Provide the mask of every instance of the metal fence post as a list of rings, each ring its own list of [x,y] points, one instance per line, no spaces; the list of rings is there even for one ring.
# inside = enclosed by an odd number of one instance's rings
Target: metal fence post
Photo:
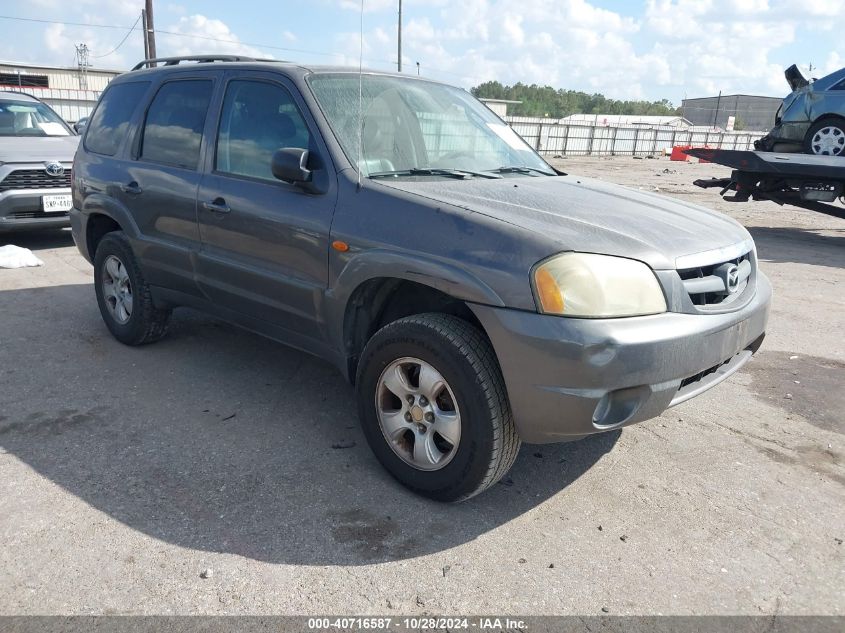
[[[635,132],[633,145],[632,150],[632,156],[635,156],[637,152],[637,148],[639,136],[639,128],[635,128]]]
[[[541,141],[542,137],[543,125],[541,122],[538,126],[537,140],[535,146],[536,151],[540,152],[542,148],[541,147]]]

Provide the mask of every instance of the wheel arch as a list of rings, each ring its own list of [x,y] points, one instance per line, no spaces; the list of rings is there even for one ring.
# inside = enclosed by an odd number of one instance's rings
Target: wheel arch
[[[354,383],[360,356],[367,342],[382,327],[405,317],[426,313],[448,314],[462,319],[477,329],[486,337],[486,333],[481,323],[464,299],[453,296],[429,285],[400,277],[373,277],[359,284],[351,293],[344,309],[343,318],[342,347],[346,362],[345,371],[350,382]]]
[[[812,138],[815,133],[818,124],[824,121],[832,119],[836,120],[841,123],[843,131],[845,131],[845,115],[835,112],[828,112],[815,117],[814,119],[807,129],[803,141],[805,152],[812,153],[811,148]]]
[[[383,320],[387,299],[400,289],[407,293],[414,289],[412,306],[406,306],[405,313],[395,318],[433,310],[432,306],[450,310],[479,325],[467,303],[479,303],[503,307],[504,301],[490,286],[463,268],[438,260],[380,249],[372,249],[355,255],[343,262],[343,267],[325,296],[324,313],[328,338],[339,353],[338,366],[353,383],[358,357],[375,326]],[[404,311],[394,307],[387,315],[399,314]]]
[[[129,211],[113,197],[102,194],[91,194],[86,197],[81,210],[85,217],[85,246],[91,260],[95,257],[97,246],[105,234],[118,230],[125,232],[130,238],[135,238],[139,235],[139,231]]]

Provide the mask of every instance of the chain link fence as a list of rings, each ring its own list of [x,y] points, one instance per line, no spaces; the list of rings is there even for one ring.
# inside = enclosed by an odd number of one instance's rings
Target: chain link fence
[[[541,154],[578,156],[589,155],[650,155],[661,154],[675,146],[707,147],[721,149],[754,150],[754,141],[764,136],[764,132],[725,132],[666,126],[622,126],[560,123],[556,121],[546,121],[521,117],[507,116],[506,120],[520,136]]]

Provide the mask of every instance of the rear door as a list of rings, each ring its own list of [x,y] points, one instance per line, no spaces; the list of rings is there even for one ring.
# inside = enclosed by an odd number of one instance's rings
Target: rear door
[[[194,278],[194,258],[201,244],[197,224],[196,196],[200,180],[199,164],[205,142],[204,130],[208,123],[208,112],[216,86],[222,76],[222,72],[204,72],[190,75],[176,73],[161,83],[150,102],[132,148],[132,156],[125,182],[120,183],[120,196],[135,218],[143,238],[137,252],[150,283],[195,295],[199,294]]]
[[[197,264],[198,284],[209,299],[238,313],[261,320],[283,330],[282,336],[295,345],[311,349],[308,340],[319,341],[324,338],[319,323],[318,308],[327,285],[328,238],[336,197],[335,183],[326,194],[309,194],[296,186],[277,180],[271,173],[271,156],[282,147],[308,148],[312,155],[309,166],[330,164],[327,151],[295,87],[278,73],[227,73],[216,130],[207,158],[207,173],[200,184],[198,214],[202,245]]]

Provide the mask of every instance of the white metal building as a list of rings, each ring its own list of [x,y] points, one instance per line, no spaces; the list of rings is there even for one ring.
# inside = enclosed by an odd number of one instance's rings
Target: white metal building
[[[100,95],[112,78],[125,71],[100,69],[88,67],[84,73],[75,67],[38,66],[22,63],[0,61],[0,90],[25,92],[39,98],[49,105],[68,122],[74,122],[81,118],[90,114]]]
[[[574,114],[559,120],[560,124],[572,124],[602,126],[618,126],[647,127],[666,126],[680,128],[688,128],[692,122],[678,115],[624,115],[602,114]]]
[[[495,113],[502,118],[506,117],[508,114],[508,106],[511,105],[521,104],[522,101],[488,98],[480,98],[479,100]]]

